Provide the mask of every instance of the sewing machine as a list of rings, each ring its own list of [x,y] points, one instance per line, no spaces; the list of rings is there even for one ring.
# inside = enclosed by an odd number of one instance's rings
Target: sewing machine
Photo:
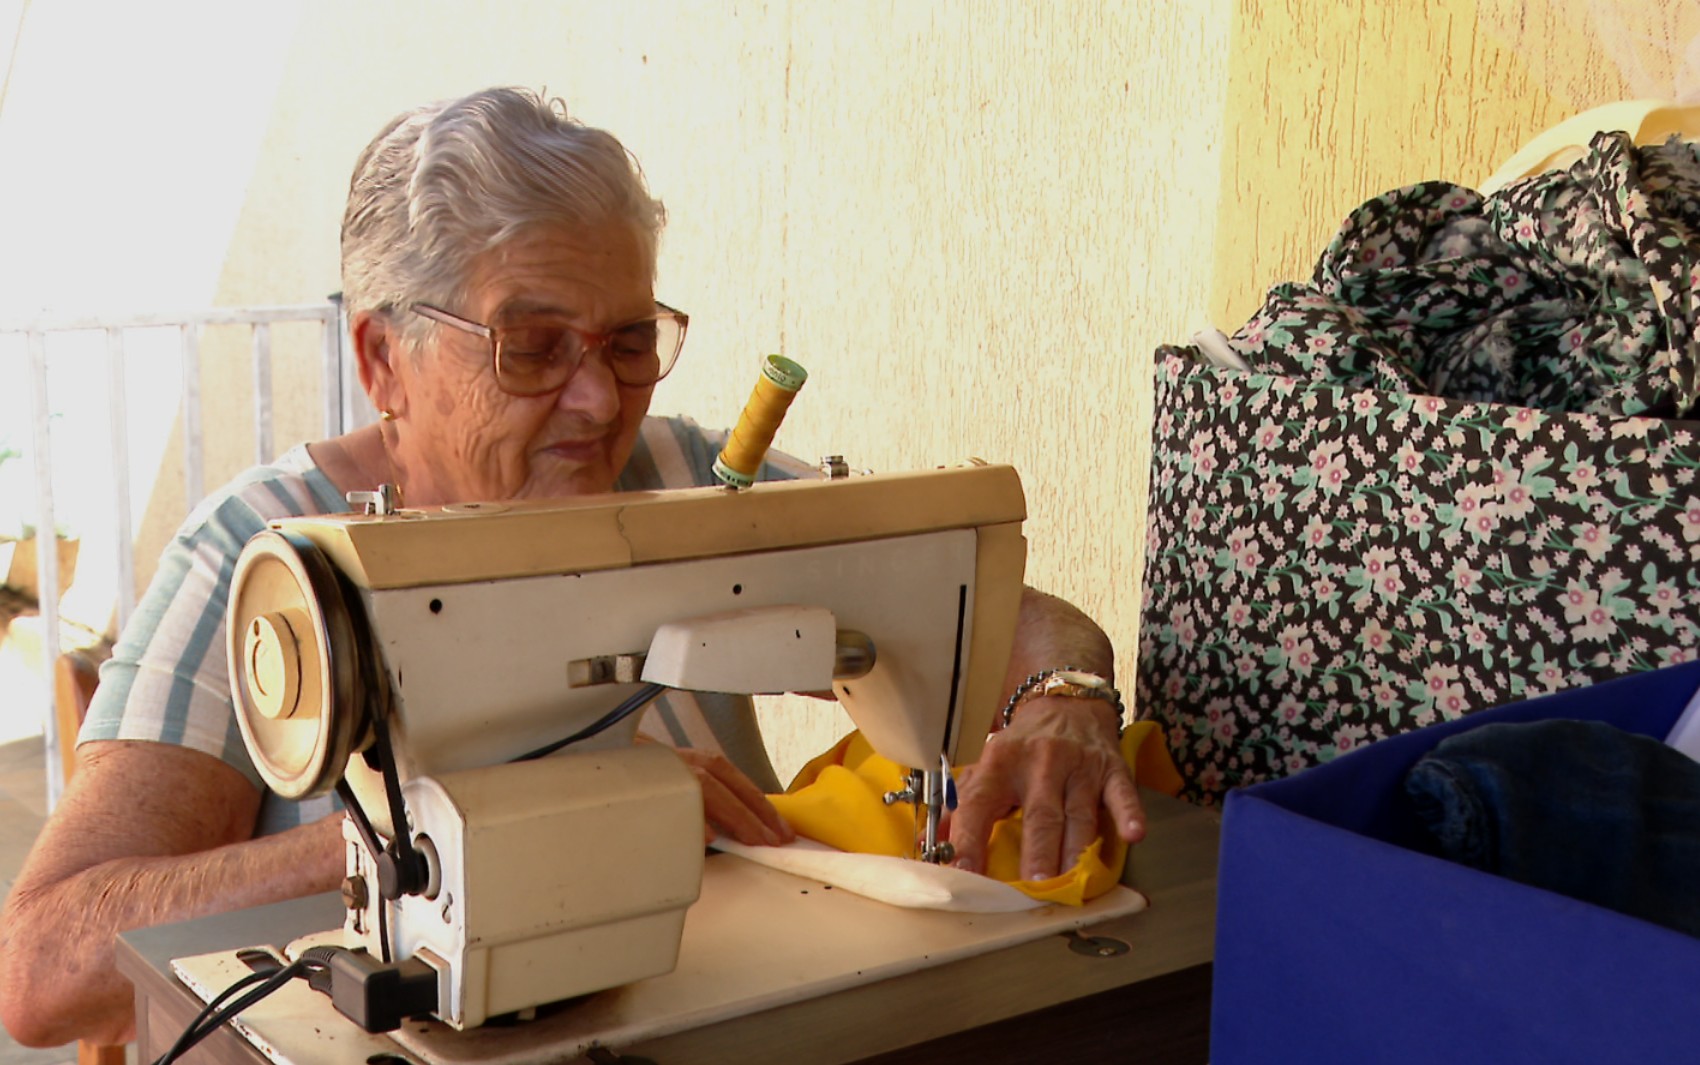
[[[374,1031],[421,1012],[462,1030],[496,1016],[669,972],[675,965],[685,913],[697,896],[703,868],[701,792],[692,773],[664,746],[632,743],[642,700],[667,689],[752,693],[831,691],[876,750],[913,771],[906,789],[887,800],[916,804],[919,860],[948,860],[937,830],[950,768],[977,759],[998,704],[1022,589],[1024,500],[1014,469],[974,465],[907,474],[845,476],[726,489],[633,493],[565,501],[398,509],[387,493],[373,494],[367,513],[277,522],[245,548],[232,579],[228,649],[242,735],[266,784],[290,798],[339,791],[349,809],[344,926],[320,938],[364,952],[339,952],[332,964],[338,1009]]]

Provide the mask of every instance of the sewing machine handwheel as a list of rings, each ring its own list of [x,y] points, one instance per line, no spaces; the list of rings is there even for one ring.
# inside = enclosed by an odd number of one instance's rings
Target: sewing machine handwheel
[[[352,592],[316,545],[298,534],[265,529],[248,542],[236,564],[230,586],[227,640],[232,695],[242,736],[259,775],[270,788],[286,798],[298,799],[326,794],[336,785],[351,754],[365,737],[364,696],[359,657],[364,630]]]

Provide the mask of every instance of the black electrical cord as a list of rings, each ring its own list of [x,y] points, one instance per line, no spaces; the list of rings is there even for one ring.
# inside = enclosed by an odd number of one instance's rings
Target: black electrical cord
[[[571,744],[598,734],[646,706],[666,690],[665,686],[658,684],[647,684],[601,718],[567,737],[513,758],[511,762],[521,762],[541,758]]]
[[[155,1060],[154,1065],[164,1065],[173,1061],[202,1037],[191,1037],[226,1001],[239,992],[269,979],[274,974],[267,972],[255,972],[237,981],[207,1003],[184,1030],[170,1048]]]
[[[169,1065],[231,1019],[271,994],[296,977],[325,966],[322,960],[304,957],[269,973],[253,973],[237,981],[209,1002],[166,1052],[156,1059],[153,1065]]]

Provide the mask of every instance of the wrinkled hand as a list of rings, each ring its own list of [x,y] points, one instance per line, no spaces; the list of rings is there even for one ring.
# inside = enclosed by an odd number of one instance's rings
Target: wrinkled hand
[[[743,844],[779,846],[794,841],[797,836],[759,788],[721,754],[687,748],[674,748],[675,752],[695,774],[703,793],[705,822],[704,843],[711,842],[719,832]]]
[[[1018,808],[1023,810],[1021,877],[1028,880],[1049,878],[1071,867],[1094,838],[1112,831],[1131,844],[1143,838],[1146,820],[1137,790],[1119,751],[1115,729],[1099,703],[1052,696],[1026,702],[1008,727],[989,739],[979,762],[964,772],[958,782],[959,804],[950,821],[950,839],[957,853],[956,865],[976,872],[985,871],[987,845],[994,823]]]

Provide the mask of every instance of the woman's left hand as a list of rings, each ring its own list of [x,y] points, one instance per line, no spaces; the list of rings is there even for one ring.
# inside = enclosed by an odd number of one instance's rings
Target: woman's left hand
[[[1063,697],[1049,697],[1027,701],[1008,727],[990,737],[978,763],[964,771],[958,782],[959,805],[950,818],[950,838],[956,852],[956,866],[976,872],[985,872],[987,843],[994,823],[1017,809],[1023,810],[1021,876],[1028,880],[1049,878],[1072,866],[1083,849],[1104,832],[1112,830],[1130,844],[1144,837],[1145,817],[1135,784],[1122,758],[1115,729],[1099,702]],[[1100,811],[1107,812],[1113,827],[1104,825]]]
[[[705,822],[705,843],[711,842],[717,834],[723,834],[741,843],[752,845],[781,845],[795,841],[796,834],[759,788],[722,754],[688,748],[673,748],[696,776],[703,793]]]

